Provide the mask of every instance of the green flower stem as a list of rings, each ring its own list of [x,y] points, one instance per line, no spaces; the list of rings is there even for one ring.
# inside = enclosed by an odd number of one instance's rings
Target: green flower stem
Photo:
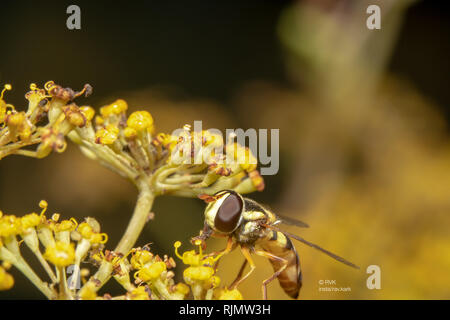
[[[37,233],[35,229],[34,228],[30,228],[22,234],[22,238],[25,243],[28,247],[34,254],[37,258],[49,276],[52,283],[56,283],[57,279],[52,269],[48,263],[43,256],[39,248],[39,241]]]
[[[205,300],[213,300],[214,289],[213,291],[213,289],[209,289],[209,291],[208,289],[205,297]]]
[[[137,201],[132,217],[123,236],[115,250],[116,253],[121,253],[125,255],[132,249],[135,244],[147,221],[155,196],[151,190],[146,179],[139,179],[137,182],[137,186],[139,191],[139,195]],[[111,278],[111,274],[113,270],[111,263],[104,261],[95,275],[85,285],[81,290],[83,290],[89,282],[95,281],[95,290],[97,291]]]
[[[194,174],[192,175],[179,176],[172,178],[166,178],[164,182],[167,184],[172,184],[191,183],[201,181],[205,178],[205,174]]]
[[[115,250],[116,253],[120,253],[126,255],[132,249],[143,229],[146,223],[153,204],[154,199],[154,195],[149,186],[147,180],[139,180],[138,183],[139,194],[134,212],[126,230],[122,238],[117,246]]]
[[[13,265],[27,277],[47,298],[51,299],[55,297],[55,293],[49,288],[48,284],[43,282],[36,274],[23,258],[20,252],[18,242],[15,236],[9,236],[5,241],[6,246],[0,246],[0,259],[9,262]]]
[[[44,258],[41,252],[39,250],[33,252],[38,259],[41,264],[47,273],[53,283],[57,283],[57,279],[52,269],[45,259]]]
[[[202,298],[204,294],[204,290],[201,284],[197,283],[196,283],[191,286],[191,290],[194,298],[194,300],[202,300]]]
[[[20,271],[39,289],[48,299],[52,299],[55,298],[55,293],[49,288],[47,284],[42,281],[34,272],[31,268],[22,257],[18,257],[14,262],[10,262]]]
[[[156,288],[158,293],[166,300],[176,300],[176,298],[173,294],[172,296],[167,289],[167,286],[159,279],[157,279],[154,283],[154,287]]]
[[[60,276],[59,287],[59,292],[58,299],[63,300],[72,300],[73,298],[71,293],[67,285],[67,281],[65,269],[64,267],[60,267],[58,268]]]

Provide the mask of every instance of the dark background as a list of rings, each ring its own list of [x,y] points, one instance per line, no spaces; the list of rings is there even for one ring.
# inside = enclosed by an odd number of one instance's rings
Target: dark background
[[[226,103],[236,88],[246,81],[258,78],[276,80],[287,85],[282,58],[282,51],[276,35],[276,27],[281,10],[291,1],[248,1],[189,1],[189,5],[174,1],[53,1],[2,1],[0,20],[2,50],[0,54],[0,81],[14,84],[15,90],[7,94],[12,101],[20,102],[30,82],[42,83],[51,79],[64,82],[66,86],[79,87],[87,81],[95,87],[95,94],[90,99],[94,105],[96,100],[121,90],[134,89],[155,84],[167,84],[179,86],[189,95],[215,98]],[[450,94],[448,89],[450,45],[450,19],[449,4],[442,1],[419,1],[409,9],[389,67],[397,73],[405,76],[427,95],[432,97],[449,112]],[[66,8],[71,4],[79,4],[82,14],[82,30],[71,31],[66,28]]]

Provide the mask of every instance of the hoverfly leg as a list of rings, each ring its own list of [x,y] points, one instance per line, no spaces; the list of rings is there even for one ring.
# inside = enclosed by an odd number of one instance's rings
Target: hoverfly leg
[[[225,249],[217,252],[213,252],[205,256],[207,257],[216,256],[216,258],[215,258],[217,261],[214,266],[214,268],[216,271],[221,257],[229,253],[235,249],[236,243],[233,242],[233,238],[229,236],[228,240],[227,245]]]
[[[242,282],[246,280],[254,270],[256,267],[255,263],[254,263],[249,250],[247,247],[241,247],[241,251],[244,256],[248,262],[250,266],[251,269],[250,270],[246,275],[237,280],[238,281],[233,282],[232,286],[230,286],[231,291],[232,290],[239,286]]]
[[[274,255],[268,252],[259,250],[256,250],[255,253],[256,254],[263,257],[274,260],[277,260],[283,263],[283,266],[279,269],[270,277],[263,281],[262,289],[263,295],[263,299],[267,301],[267,285],[274,280],[285,270],[288,265],[288,261],[287,260],[280,257]]]
[[[240,269],[238,274],[235,279],[230,286],[230,287],[234,287],[235,283],[239,281],[242,277],[243,273],[248,262],[249,261],[245,260],[244,261]]]
[[[213,230],[205,223],[203,230],[202,229],[200,233],[198,236],[191,238],[191,242],[193,245],[196,241],[197,240],[201,240],[202,242],[202,249],[205,250],[206,248],[206,240],[211,237],[212,233],[213,235]]]

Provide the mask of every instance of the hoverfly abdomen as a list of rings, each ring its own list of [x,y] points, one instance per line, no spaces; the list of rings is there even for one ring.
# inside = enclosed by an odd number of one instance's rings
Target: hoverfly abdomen
[[[287,261],[287,266],[278,276],[278,278],[280,285],[286,293],[292,298],[297,299],[302,285],[302,280],[301,269],[298,254],[290,239],[281,232],[273,231],[268,236],[268,240],[261,241],[259,244],[263,250],[267,251]],[[283,267],[283,262],[276,260],[270,260],[274,270],[276,272]]]

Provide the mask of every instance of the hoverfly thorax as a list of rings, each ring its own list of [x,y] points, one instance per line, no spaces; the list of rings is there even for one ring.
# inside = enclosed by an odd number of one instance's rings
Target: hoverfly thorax
[[[244,202],[241,196],[236,192],[229,190],[221,191],[212,196],[213,200],[210,202],[205,210],[206,223],[214,230],[221,233],[229,234],[235,231],[239,227],[242,222],[242,214],[244,207]]]

